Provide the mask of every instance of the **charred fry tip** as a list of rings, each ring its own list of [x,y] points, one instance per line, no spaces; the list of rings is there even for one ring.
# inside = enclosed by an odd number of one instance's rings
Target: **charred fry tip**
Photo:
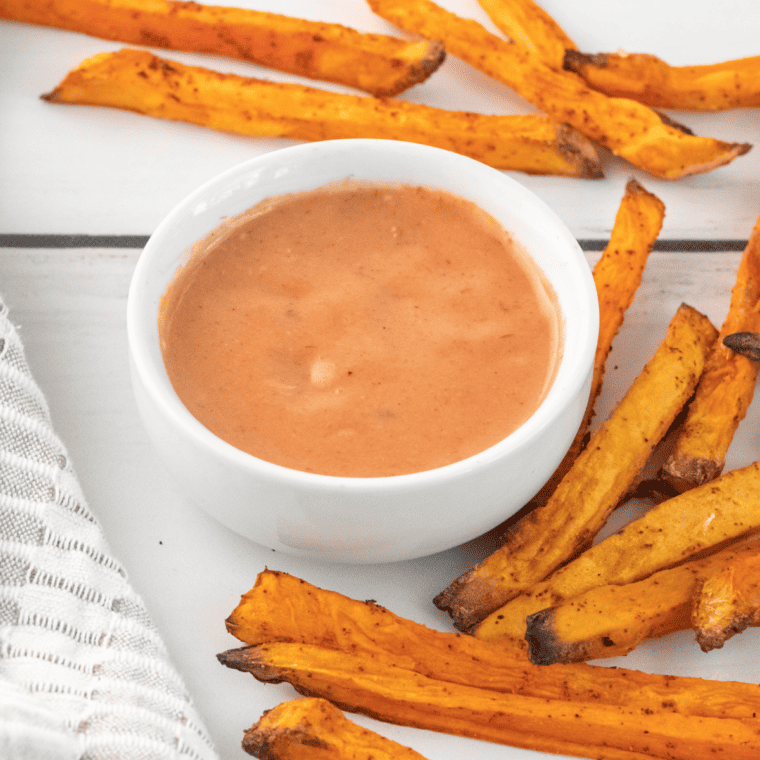
[[[453,603],[459,589],[466,585],[468,578],[474,573],[474,568],[470,568],[463,573],[449,584],[446,588],[436,595],[433,599],[433,605],[440,610],[446,612],[451,612]]]
[[[696,640],[702,652],[707,653],[716,649],[722,648],[725,642],[723,632],[708,634],[697,630],[696,635]]]
[[[317,727],[311,721],[320,722],[326,718],[335,720],[336,715],[343,718],[336,707],[325,700],[307,698],[302,700],[284,703],[264,711],[260,720],[244,732],[242,747],[246,753],[263,760],[277,760],[288,755],[283,755],[278,745],[285,743],[295,748],[300,745],[312,749],[329,749],[329,741],[317,735]],[[288,712],[291,707],[296,711],[301,708],[300,720],[292,726],[288,718]],[[339,729],[328,726],[327,731]]]
[[[529,661],[537,665],[549,665],[561,661],[561,645],[558,641],[554,627],[554,612],[552,608],[547,608],[527,616],[525,639],[528,644]]]
[[[661,199],[653,193],[647,190],[636,178],[632,177],[626,182],[625,191],[625,195],[649,199],[659,207],[663,216],[665,212],[665,205]]]
[[[750,332],[746,331],[729,334],[723,340],[723,344],[731,350],[753,361],[760,361],[760,333]]]
[[[556,629],[556,616],[554,608],[548,608],[531,614],[526,617],[526,631],[525,638],[529,648],[528,654],[532,664],[541,665],[566,664],[580,662],[588,659],[588,646],[581,641],[562,641]],[[615,643],[609,637],[605,636],[601,640],[602,647],[614,647]]]
[[[417,62],[413,69],[422,79],[426,78],[433,73],[444,63],[447,54],[444,43],[438,40],[425,40],[428,51],[426,56]]]
[[[472,634],[477,626],[485,616],[500,606],[502,602],[500,598],[495,602],[492,598],[492,589],[490,583],[479,575],[476,566],[466,571],[435,597],[433,603],[440,610],[449,614],[453,625],[456,630],[466,634]]]
[[[607,53],[591,54],[584,53],[576,49],[569,48],[565,50],[563,58],[563,69],[570,71],[576,72],[584,66],[591,66],[599,68],[604,68],[608,62],[608,57]]]
[[[227,650],[216,655],[217,660],[222,664],[229,667],[235,668],[237,660],[236,654],[235,654],[238,650],[234,649],[232,650]]]
[[[679,494],[679,492],[673,485],[659,478],[654,478],[641,481],[632,492],[633,498],[645,499],[657,504],[661,503]]]
[[[58,95],[59,91],[59,88],[56,88],[51,91],[40,95],[40,99],[44,101],[49,102],[56,103],[59,99]]]
[[[674,452],[664,464],[657,478],[667,484],[679,494],[712,481],[721,475],[726,461],[722,459],[713,459]]]
[[[226,620],[225,625],[226,631],[233,636],[239,639],[238,633],[241,627],[237,624]]]
[[[686,135],[693,136],[696,134],[688,127],[675,120],[666,114],[658,110],[653,109],[662,122],[662,123],[679,131]]]
[[[738,617],[733,620],[726,627],[720,628],[695,625],[694,629],[695,639],[702,652],[707,653],[717,649],[721,649],[729,639],[745,630],[750,624],[751,620]]]
[[[604,175],[599,155],[593,143],[568,124],[562,124],[558,126],[557,137],[558,150],[570,160],[575,162],[578,167],[577,177],[581,179],[603,179]]]
[[[604,179],[605,177],[604,173],[600,166],[593,164],[593,163],[584,161],[583,166],[584,166],[583,173],[579,175],[579,178],[584,179]]]
[[[254,646],[247,646],[218,653],[217,660],[223,665],[231,669],[249,673],[260,682],[269,683],[281,683],[283,679],[280,669],[268,664],[258,648]]]
[[[285,735],[295,744],[307,746],[311,751],[329,748],[328,743],[313,735],[298,729],[281,729],[271,738],[262,738],[258,733],[255,726],[245,732],[242,744],[243,750],[250,755],[265,760],[275,760],[280,757],[272,747],[272,739]]]
[[[627,181],[625,187],[626,193],[633,195],[651,195],[636,178],[630,177]]]
[[[452,624],[455,629],[461,633],[468,634],[472,633],[480,619],[481,615],[473,615],[468,608],[459,605],[456,596],[452,595],[445,597],[440,595],[434,599],[434,605],[440,610],[450,615]]]
[[[251,670],[251,663],[256,659],[252,656],[255,650],[251,647],[242,647],[224,651],[216,655],[218,661],[222,664],[232,669],[248,672]]]
[[[446,58],[446,51],[443,43],[436,40],[421,40],[428,48],[427,54],[408,67],[406,76],[396,82],[393,87],[371,88],[367,90],[373,97],[383,99],[396,97],[412,87],[425,81],[440,68]]]
[[[724,628],[705,627],[695,626],[695,638],[701,650],[705,653],[722,648],[729,639],[736,635],[740,634],[755,623],[753,615],[749,614],[743,615],[738,613]]]

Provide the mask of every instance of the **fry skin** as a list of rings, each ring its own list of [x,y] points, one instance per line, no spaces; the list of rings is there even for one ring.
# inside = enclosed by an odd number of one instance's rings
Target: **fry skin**
[[[377,97],[393,97],[428,78],[443,62],[446,54],[441,43],[425,40],[410,42],[389,36],[362,33],[338,24],[323,23],[247,9],[166,0],[79,0],[0,0],[0,17],[22,22],[55,27],[125,43],[238,58],[278,70],[310,78],[337,83],[365,91]]]
[[[346,711],[360,713],[382,721],[545,752],[610,760],[665,758],[669,760],[692,760],[696,757],[754,760],[760,748],[756,720],[686,716],[671,712],[641,710],[618,705],[545,699],[515,694],[506,694],[424,677],[410,670],[372,661],[369,657],[305,644],[274,643],[223,652],[217,656],[222,664],[251,674],[263,683],[289,683],[302,695],[327,699]]]
[[[672,66],[652,54],[616,52],[610,53],[586,54],[569,48],[564,55],[563,67],[581,76],[591,87],[612,97],[630,98],[653,108],[712,112],[760,106],[760,56],[732,60],[714,64],[691,66]]]
[[[394,742],[347,719],[340,710],[327,700],[316,698],[305,698],[285,702],[265,712],[261,719],[246,731],[242,745],[247,753],[262,760],[302,760],[307,757],[316,760],[416,760],[424,760],[423,756],[411,749]]]
[[[311,141],[357,137],[393,139],[426,144],[461,153],[499,169],[587,178],[601,178],[599,159],[593,146],[573,130],[541,116],[496,116],[436,109],[417,104],[347,95],[295,84],[285,84],[218,73],[205,68],[186,66],[137,49],[97,55],[71,71],[53,91],[41,97],[51,103],[101,106],[124,109],[159,118],[171,119],[247,135],[287,137]]]
[[[598,586],[555,606],[527,616],[525,637],[529,647],[529,655],[532,662],[543,665],[584,661],[626,655],[645,641],[692,627],[692,612],[700,587],[709,580],[726,572],[733,574],[738,564],[760,570],[760,542],[754,540],[736,548],[727,548],[708,557],[654,573],[646,578],[630,584]],[[722,631],[744,616],[730,614],[727,622],[715,625]]]
[[[449,54],[455,55],[487,75],[509,86],[557,122],[569,124],[586,137],[607,147],[610,151],[655,177],[671,180],[698,173],[710,171],[727,164],[751,149],[750,144],[728,143],[711,138],[696,136],[638,102],[629,99],[611,98],[589,87],[583,79],[571,72],[553,70],[526,47],[508,42],[492,34],[475,21],[458,17],[428,0],[368,0],[370,7],[383,18],[407,30],[416,32],[424,37],[442,40]]]
[[[738,426],[745,416],[754,395],[759,364],[729,349],[723,342],[727,336],[739,332],[760,330],[760,218],[752,231],[739,265],[727,315],[687,413],[672,452],[663,466],[660,477],[679,492],[710,481],[723,471],[726,455]]]
[[[672,319],[664,340],[605,423],[597,430],[545,504],[528,513],[508,529],[502,544],[496,551],[458,578],[433,601],[439,608],[448,611],[457,629],[469,632],[488,615],[551,574],[555,569],[587,548],[614,509],[634,487],[647,460],[693,393],[717,333],[707,317],[683,304]]]
[[[565,51],[577,49],[576,45],[555,20],[533,0],[478,0],[480,4],[496,27],[515,43],[524,46],[540,57],[545,64],[554,69],[561,69],[564,63]]]
[[[760,687],[750,684],[708,681],[697,678],[674,677],[629,670],[604,668],[583,663],[545,667],[528,662],[523,649],[493,644],[454,632],[433,630],[414,621],[401,617],[372,601],[359,601],[336,592],[320,588],[287,573],[265,570],[258,574],[254,587],[244,594],[226,622],[228,631],[243,643],[250,645],[284,642],[305,644],[361,656],[376,663],[410,670],[427,678],[501,692],[520,694],[546,699],[612,704],[647,712],[659,710],[694,716],[748,718],[760,713]]]
[[[665,207],[661,200],[647,190],[634,179],[629,179],[619,207],[608,244],[592,271],[599,299],[600,324],[590,396],[584,418],[568,451],[556,471],[530,503],[534,507],[544,505],[587,443],[595,405],[602,387],[606,363],[614,339],[623,323],[625,315],[640,285],[647,260],[661,229],[665,214]]]
[[[498,609],[475,628],[474,635],[485,641],[498,642],[512,639],[511,647],[524,639],[528,615],[559,604],[598,586],[631,583],[647,577],[653,573],[720,550],[732,542],[760,533],[760,462],[743,468],[725,473],[716,480],[678,495],[658,505],[611,536],[590,548],[575,559]]]
[[[743,631],[748,627],[760,625],[760,556],[756,553],[747,553],[704,574],[697,592],[692,613],[692,625],[695,631],[697,640],[702,650],[706,652],[722,647],[729,638]]]

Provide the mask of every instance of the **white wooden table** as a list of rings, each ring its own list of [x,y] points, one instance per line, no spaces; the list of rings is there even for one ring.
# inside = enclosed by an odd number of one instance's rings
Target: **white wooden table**
[[[399,614],[448,631],[448,619],[432,607],[431,598],[489,548],[488,538],[426,559],[383,566],[328,566],[274,553],[234,535],[181,498],[149,447],[133,404],[127,366],[125,307],[130,278],[144,241],[168,211],[199,184],[240,161],[290,143],[283,140],[245,138],[103,109],[54,106],[38,99],[85,57],[120,45],[62,31],[0,21],[0,292],[21,332],[32,369],[49,402],[56,430],[68,447],[89,503],[156,621],[223,759],[242,758],[241,735],[266,709],[294,695],[289,686],[266,686],[216,663],[215,654],[238,644],[225,630],[223,621],[265,566],[290,572],[311,582],[363,599],[371,597]],[[684,300],[709,315],[718,326],[723,320],[741,249],[760,212],[760,145],[728,167],[674,183],[656,181],[613,158],[605,159],[605,180],[587,181],[514,175],[555,209],[595,261],[608,236],[627,178],[633,175],[666,203],[667,215],[661,237],[609,361],[600,414],[611,407],[657,345],[677,305]],[[701,0],[642,0],[635,4],[587,0],[543,2],[583,51],[625,50],[654,53],[674,64],[707,63],[759,53],[760,8],[754,0],[726,0],[718,8]],[[656,671],[760,682],[756,629],[706,656],[687,632],[649,643],[625,658],[607,663]],[[521,99],[450,56],[441,72],[403,97],[441,107],[509,113],[533,110]],[[546,755],[357,719],[435,760],[464,757],[532,760]],[[348,24],[366,31],[394,31],[359,0],[243,0],[235,4]],[[758,112],[746,110],[717,114],[672,114],[698,132],[733,141],[760,143]],[[760,459],[758,412],[753,408],[731,447],[729,468]],[[161,55],[222,70],[285,80],[289,77],[233,61],[157,51]],[[446,0],[445,7],[488,23],[476,0]]]

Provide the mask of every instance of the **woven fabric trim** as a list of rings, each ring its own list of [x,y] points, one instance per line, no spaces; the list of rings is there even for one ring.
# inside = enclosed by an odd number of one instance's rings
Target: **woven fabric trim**
[[[0,756],[20,760],[116,760],[218,760],[210,738],[144,604],[130,585],[125,570],[113,555],[100,526],[85,499],[63,443],[54,433],[46,400],[31,375],[18,332],[9,321],[7,308],[0,300],[0,716]]]

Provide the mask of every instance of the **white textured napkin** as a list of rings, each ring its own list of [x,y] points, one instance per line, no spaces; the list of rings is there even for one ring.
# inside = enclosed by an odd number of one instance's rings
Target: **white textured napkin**
[[[29,370],[19,336],[0,300],[0,758],[7,760],[213,760],[217,756],[181,679],[170,662],[163,643],[142,602],[131,587],[124,570],[110,550],[99,523],[88,506],[63,445],[53,431],[46,402]]]

